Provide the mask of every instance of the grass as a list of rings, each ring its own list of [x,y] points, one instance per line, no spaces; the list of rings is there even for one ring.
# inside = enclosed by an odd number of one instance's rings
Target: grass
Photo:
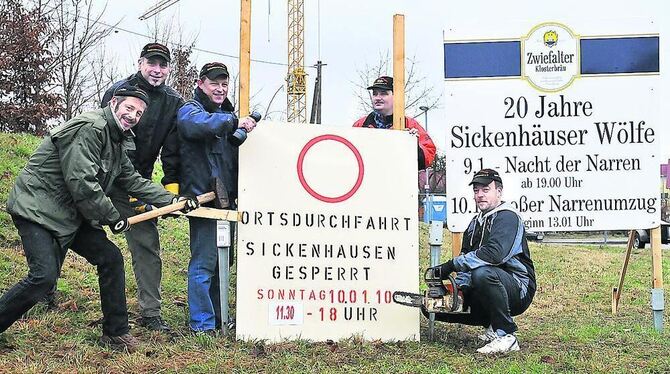
[[[143,341],[142,349],[134,354],[117,353],[98,346],[100,309],[97,283],[94,268],[76,255],[68,254],[58,287],[60,291],[58,311],[49,311],[39,304],[30,311],[27,318],[16,323],[0,336],[0,372],[292,372],[318,373],[325,372],[375,373],[396,372],[454,373],[469,372],[489,373],[612,372],[666,372],[670,366],[670,332],[657,333],[653,328],[650,306],[651,255],[649,250],[634,250],[624,288],[619,316],[612,316],[610,310],[611,287],[616,283],[623,258],[623,248],[614,246],[566,246],[531,243],[532,255],[536,265],[539,287],[534,303],[526,313],[516,319],[520,328],[518,335],[523,351],[503,357],[483,357],[473,352],[479,345],[476,336],[481,330],[468,326],[436,324],[436,342],[426,339],[427,327],[422,319],[422,342],[365,342],[355,337],[335,342],[288,341],[277,344],[237,341],[227,337],[194,336],[188,332],[186,302],[186,266],[188,262],[188,239],[186,221],[166,218],[160,222],[164,267],[163,290],[163,314],[176,332],[171,336],[149,332],[133,325],[131,332]],[[0,212],[0,292],[4,292],[27,273],[27,267],[12,224]],[[31,137],[0,134],[0,164],[10,175],[0,180],[0,204],[4,204],[11,181],[39,141]],[[126,261],[128,301],[132,325],[137,317],[136,287],[125,242],[119,236],[112,238],[122,248]],[[422,224],[420,232],[422,269],[428,265],[427,227]],[[666,263],[663,268],[667,284],[670,267]],[[451,248],[446,234],[444,248]],[[665,325],[670,327],[670,320],[666,315]]]

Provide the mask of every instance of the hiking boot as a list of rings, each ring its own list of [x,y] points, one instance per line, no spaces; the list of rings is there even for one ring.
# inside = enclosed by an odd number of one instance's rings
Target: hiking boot
[[[482,347],[476,350],[478,353],[487,354],[503,354],[508,353],[514,351],[519,351],[520,349],[517,338],[514,334],[506,334],[508,335],[498,337],[489,343]]]
[[[115,336],[103,335],[100,339],[101,345],[108,347],[114,350],[123,351],[127,351],[128,353],[132,353],[136,351],[139,347],[140,341],[128,333],[119,336]]]
[[[143,317],[139,319],[140,326],[144,327],[149,330],[154,331],[165,332],[169,332],[171,329],[169,325],[163,320],[161,316],[156,316],[154,317]]]
[[[486,343],[490,343],[498,337],[497,333],[493,330],[493,329],[491,325],[490,326],[486,328],[485,332],[479,335],[478,334],[478,339]]]

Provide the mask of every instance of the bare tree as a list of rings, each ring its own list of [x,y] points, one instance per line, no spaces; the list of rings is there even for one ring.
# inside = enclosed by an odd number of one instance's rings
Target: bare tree
[[[66,121],[86,109],[94,107],[94,102],[106,88],[108,82],[100,77],[99,71],[106,69],[112,65],[100,60],[100,51],[104,49],[104,40],[113,30],[116,25],[106,25],[101,21],[106,9],[106,2],[100,11],[94,10],[94,0],[59,0],[52,2],[39,2],[44,14],[49,18],[52,35],[50,49],[55,57],[53,68],[56,74],[55,85],[56,91],[63,96],[63,116]]]
[[[195,46],[195,41],[198,35],[185,35],[182,27],[176,22],[174,17],[164,21],[160,21],[159,17],[155,17],[153,26],[149,28],[148,32],[154,41],[167,45],[171,50],[171,55],[172,59],[171,64],[172,71],[167,80],[166,84],[172,87],[184,98],[188,99],[192,97],[194,87],[198,72],[197,68],[192,61],[192,53]]]
[[[121,76],[116,63],[116,58],[108,57],[106,51],[103,47],[98,54],[93,59],[95,66],[103,66],[106,68],[98,69],[94,69],[92,76],[94,84],[93,92],[95,93],[95,97],[93,99],[95,108],[101,106],[105,91],[118,80],[119,80]]]
[[[271,110],[274,101],[280,91],[284,90],[285,87],[283,83],[275,92],[271,98],[267,106],[266,106],[263,118],[270,120],[276,115],[278,116],[277,120],[286,120],[286,114],[285,110]]]
[[[434,86],[429,85],[427,77],[421,74],[419,70],[419,64],[415,57],[407,58],[405,77],[405,110],[408,116],[415,116],[421,113],[419,106],[426,106],[430,109],[438,108],[440,106],[442,95],[437,93]],[[371,92],[366,89],[376,78],[383,75],[392,76],[392,65],[390,51],[384,53],[380,53],[377,62],[371,65],[367,64],[361,69],[357,71],[357,76],[356,80],[351,82],[355,87],[354,92],[361,115],[372,111],[372,99]]]

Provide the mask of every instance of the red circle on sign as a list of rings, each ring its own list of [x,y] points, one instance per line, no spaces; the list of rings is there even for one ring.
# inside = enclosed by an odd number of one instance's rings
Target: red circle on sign
[[[329,203],[338,203],[347,200],[356,193],[362,183],[364,172],[364,167],[362,158],[359,152],[353,144],[343,137],[331,134],[326,134],[314,138],[307,143],[300,152],[297,163],[297,171],[299,180],[304,189],[313,197],[321,201]],[[304,176],[303,165],[304,159],[309,149],[317,143],[326,140],[332,140],[343,144],[349,148],[355,156],[358,166],[358,174],[356,182],[352,188],[346,193],[340,196],[332,197],[323,196],[312,189],[307,182]]]

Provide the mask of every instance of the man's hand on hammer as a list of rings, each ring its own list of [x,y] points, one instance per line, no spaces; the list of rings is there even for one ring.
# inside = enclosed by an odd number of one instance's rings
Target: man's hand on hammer
[[[180,211],[184,213],[187,213],[198,208],[199,207],[199,203],[196,197],[191,196],[187,195],[181,195],[183,196],[179,196],[174,199],[173,203],[185,201],[185,205],[184,206]]]

